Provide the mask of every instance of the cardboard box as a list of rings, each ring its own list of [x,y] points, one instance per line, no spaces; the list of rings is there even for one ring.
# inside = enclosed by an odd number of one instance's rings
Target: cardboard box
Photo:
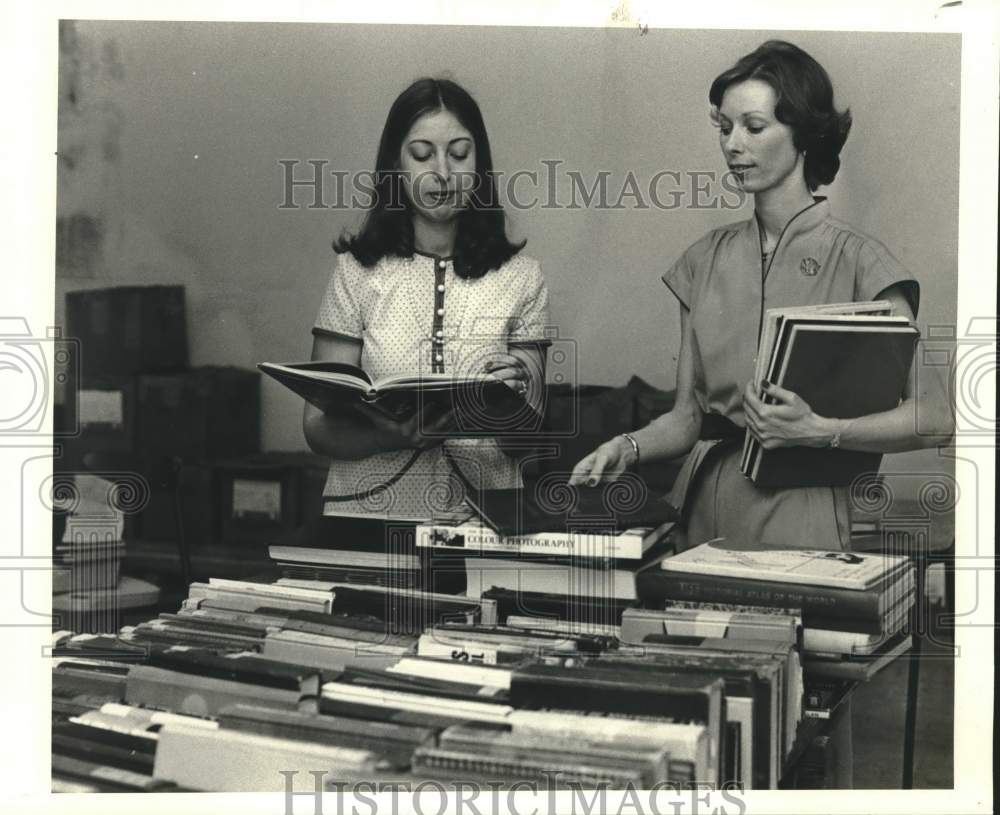
[[[63,405],[63,427],[78,427],[78,435],[57,439],[63,454],[55,459],[54,469],[65,472],[71,471],[138,468],[136,457],[139,445],[139,427],[135,377],[126,375],[91,376],[85,384],[74,381],[71,386],[74,390],[74,398]]]
[[[211,461],[257,452],[260,444],[260,373],[237,368],[207,366],[169,374],[143,374],[138,377],[136,393],[138,417],[138,443],[142,457],[148,463],[164,458],[179,458],[186,461]]]
[[[69,292],[66,296],[66,332],[68,337],[79,341],[81,369],[86,382],[90,377],[109,374],[122,375],[182,369],[188,365],[188,352],[184,290],[183,286],[126,286]]]
[[[144,540],[163,541],[175,541],[179,540],[178,511],[187,545],[193,549],[219,542],[218,487],[214,464],[206,462],[182,464],[175,476],[175,483],[155,485],[151,492],[149,502],[139,516],[135,536]]]
[[[322,493],[329,464],[327,458],[304,452],[269,452],[218,463],[220,532],[224,544],[273,543],[282,535],[301,527],[309,520],[322,515]]]

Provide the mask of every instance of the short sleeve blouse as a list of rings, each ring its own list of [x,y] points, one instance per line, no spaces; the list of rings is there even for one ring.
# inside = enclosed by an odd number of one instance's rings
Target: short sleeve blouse
[[[548,344],[548,294],[538,261],[519,253],[499,268],[473,280],[457,277],[452,259],[416,253],[410,258],[387,256],[369,270],[348,253],[340,254],[321,301],[313,334],[334,336],[362,343],[361,367],[373,378],[432,371],[466,373],[481,372],[488,357],[520,343]],[[387,490],[362,500],[328,504],[327,512],[414,518],[424,518],[455,503],[464,489],[456,480],[440,446],[427,450],[407,474]],[[520,483],[517,463],[503,453],[492,439],[453,439],[444,445],[476,488],[516,487]],[[333,460],[324,493],[328,496],[362,493],[389,480],[413,454],[407,450],[381,453],[360,461]]]
[[[769,308],[873,300],[892,285],[900,285],[916,315],[919,304],[919,284],[906,269],[879,241],[832,217],[827,200],[821,197],[790,220],[763,270],[757,218],[716,229],[691,245],[661,278],[690,313],[694,337],[695,395],[703,411],[720,413],[741,427],[745,425],[742,409],[742,391],[752,374],[764,312]]]

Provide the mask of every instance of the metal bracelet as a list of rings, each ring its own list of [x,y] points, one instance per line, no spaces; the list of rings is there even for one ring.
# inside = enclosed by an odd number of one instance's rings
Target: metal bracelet
[[[639,465],[640,457],[639,445],[632,435],[628,433],[622,433],[621,436],[629,442],[634,452],[635,456],[634,465]]]

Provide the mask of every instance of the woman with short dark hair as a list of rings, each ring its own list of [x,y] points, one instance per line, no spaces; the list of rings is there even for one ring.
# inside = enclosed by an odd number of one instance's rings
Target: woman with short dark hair
[[[754,196],[755,214],[748,220],[715,229],[689,247],[662,278],[679,301],[682,332],[674,409],[642,429],[606,442],[576,465],[573,481],[593,483],[616,476],[636,461],[689,455],[673,493],[687,520],[689,545],[721,536],[766,546],[840,550],[849,548],[850,512],[847,487],[757,487],[739,471],[746,429],[767,449],[800,445],[888,453],[933,446],[951,437],[952,417],[942,389],[929,392],[926,377],[917,386],[912,371],[900,406],[882,413],[846,420],[817,415],[800,396],[766,382],[750,382],[766,308],[887,299],[896,313],[913,319],[919,306],[919,284],[882,243],[832,216],[827,199],[813,195],[816,187],[833,182],[840,165],[840,152],[850,130],[851,115],[834,107],[833,87],[825,70],[805,51],[787,42],[769,40],[714,80],[709,97],[723,155],[742,190]],[[917,409],[921,412],[922,434],[917,432]],[[764,404],[761,389],[774,403]]]
[[[372,201],[360,231],[334,242],[338,257],[315,322],[312,358],[360,365],[373,380],[395,375],[492,373],[536,407],[540,405],[544,378],[548,295],[538,262],[520,253],[522,246],[506,239],[504,214],[496,195],[490,146],[480,109],[470,94],[451,80],[424,78],[406,88],[392,104],[378,145]],[[372,413],[325,414],[307,403],[302,424],[309,447],[332,458],[325,494],[327,514],[422,519],[460,503],[464,490],[519,486],[518,464],[493,438],[453,438],[452,416],[421,413],[405,421],[394,421]]]
[[[840,152],[850,132],[852,118],[849,110],[839,111],[834,107],[833,86],[825,69],[809,55],[798,47],[784,41],[769,41],[741,59],[730,69],[719,75],[713,82],[709,91],[713,122],[719,125],[719,111],[726,91],[732,86],[750,80],[760,80],[770,85],[775,94],[774,116],[777,120],[791,128],[794,147],[803,155],[803,174],[807,188],[813,192],[820,186],[832,183],[840,167]]]
[[[897,313],[913,319],[919,306],[919,284],[880,242],[832,216],[827,199],[812,196],[817,187],[833,182],[840,165],[840,152],[851,126],[850,113],[835,109],[833,88],[825,70],[807,53],[787,42],[769,40],[713,81],[709,95],[723,156],[743,191],[754,195],[754,217],[711,231],[685,251],[662,278],[680,303],[681,337],[674,408],[642,429],[606,442],[576,465],[572,481],[593,483],[616,476],[639,460],[688,456],[672,494],[686,521],[688,546],[721,537],[763,547],[843,550],[849,548],[850,512],[848,487],[758,487],[740,473],[741,446],[747,430],[767,449],[798,445],[890,453],[934,445],[949,439],[954,424],[943,389],[930,393],[924,380],[917,389],[912,370],[900,405],[882,413],[847,420],[818,416],[799,395],[765,382],[751,381],[766,308],[886,299]],[[833,732],[837,787],[852,786],[850,703],[840,707]],[[775,402],[767,405],[759,396],[761,390]],[[917,433],[917,409],[925,432]]]

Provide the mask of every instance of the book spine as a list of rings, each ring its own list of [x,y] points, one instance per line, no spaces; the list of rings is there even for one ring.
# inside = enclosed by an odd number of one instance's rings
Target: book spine
[[[63,665],[53,669],[52,687],[53,697],[73,697],[84,695],[99,697],[108,701],[124,701],[126,694],[127,679],[125,674],[111,674],[103,672],[77,669],[71,665]]]
[[[530,556],[557,556],[592,559],[638,560],[642,558],[644,538],[641,533],[625,532],[615,536],[591,533],[540,533],[518,536],[503,536],[486,527],[472,526],[454,527],[430,525],[417,526],[417,547],[469,553],[492,552]]]
[[[497,665],[499,649],[488,647],[475,642],[447,642],[425,634],[418,641],[417,655],[469,664]]]
[[[804,615],[810,614],[876,621],[882,617],[881,596],[876,592],[784,583],[719,576],[688,574],[681,576],[662,571],[640,573],[637,577],[637,593],[643,603],[661,603],[665,600],[699,601],[800,608]]]
[[[54,753],[52,757],[52,772],[60,772],[68,775],[93,779],[99,782],[105,782],[110,785],[116,785],[137,790],[148,790],[156,787],[157,781],[145,774]],[[110,791],[106,788],[98,786],[97,791]]]
[[[515,671],[511,675],[509,701],[514,707],[564,709],[569,706],[610,713],[639,714],[655,711],[657,715],[670,716],[682,720],[706,723],[709,718],[709,698],[707,692],[691,689],[672,688],[667,685],[633,685],[626,681],[589,675],[576,677],[572,671],[534,675],[529,671]]]
[[[548,776],[554,777],[559,784],[574,782],[579,784],[617,788],[642,784],[641,772],[607,767],[593,767],[565,764],[527,757],[476,754],[470,751],[433,747],[416,749],[413,756],[413,769],[428,771],[444,771],[462,776],[470,774],[487,778],[514,779],[533,779]]]
[[[192,716],[215,716],[224,708],[237,703],[260,704],[291,710],[296,709],[301,695],[292,691],[214,678],[183,677],[170,671],[144,666],[138,666],[130,673],[125,687],[124,700],[127,704],[155,708]]]
[[[336,746],[315,744],[234,731],[210,731],[169,724],[161,730],[154,765],[154,777],[172,781],[195,790],[229,792],[278,792],[284,789],[289,780],[280,774],[283,769],[301,767],[321,767],[329,772],[328,778],[340,778],[358,773],[370,776],[374,771],[377,756],[368,751]],[[311,791],[316,779],[308,773],[296,773],[291,779],[294,790]]]

